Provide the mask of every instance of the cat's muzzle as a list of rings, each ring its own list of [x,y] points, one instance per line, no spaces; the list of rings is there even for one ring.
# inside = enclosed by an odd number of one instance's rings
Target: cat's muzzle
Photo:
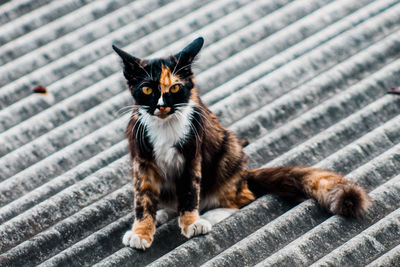
[[[163,119],[164,119],[168,116],[171,111],[171,108],[166,106],[157,106],[156,110],[154,111],[154,115],[155,115],[160,118]]]

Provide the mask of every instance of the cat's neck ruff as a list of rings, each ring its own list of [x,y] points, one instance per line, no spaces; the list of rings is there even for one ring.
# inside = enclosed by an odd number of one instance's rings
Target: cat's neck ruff
[[[164,176],[165,179],[179,175],[183,170],[185,160],[182,154],[177,150],[175,146],[178,142],[183,141],[188,137],[191,127],[191,122],[194,110],[193,109],[193,102],[191,101],[186,105],[181,107],[171,115],[164,119],[151,115],[144,110],[139,110],[140,118],[146,127],[148,137],[153,147],[153,152],[156,163],[160,171],[160,174]]]

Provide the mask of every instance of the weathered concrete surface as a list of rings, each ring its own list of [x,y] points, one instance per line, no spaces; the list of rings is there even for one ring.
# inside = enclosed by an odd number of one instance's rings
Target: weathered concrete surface
[[[400,266],[400,96],[386,95],[387,90],[400,85],[400,2],[396,0],[217,0],[142,1],[122,0],[23,0],[5,2],[0,8],[0,266],[141,266],[149,264],[153,266],[308,266]],[[251,167],[287,165],[311,165],[338,171],[367,188],[375,204],[364,218],[350,219],[332,215],[323,210],[312,199],[298,205],[270,195],[260,198],[217,225],[210,234],[186,240],[180,233],[175,219],[158,228],[152,248],[144,252],[122,247],[121,238],[132,222],[132,190],[124,129],[127,122],[131,98],[125,87],[119,60],[110,47],[113,42],[140,57],[160,56],[177,51],[192,39],[204,35],[206,42],[196,66],[196,80],[203,98],[224,125],[251,142],[245,149]],[[45,96],[31,93],[36,85],[45,86],[50,93]]]

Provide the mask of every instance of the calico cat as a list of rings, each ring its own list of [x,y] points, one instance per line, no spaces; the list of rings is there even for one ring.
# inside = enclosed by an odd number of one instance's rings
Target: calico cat
[[[137,58],[114,46],[113,48],[123,61],[123,72],[135,103],[133,111],[126,131],[131,155],[134,185],[134,211],[135,217],[132,229],[123,236],[123,244],[138,249],[145,249],[151,246],[157,223],[162,224],[177,215],[182,234],[188,238],[209,232],[213,225],[264,193],[272,193],[298,200],[314,198],[325,208],[332,213],[348,216],[357,216],[366,211],[370,204],[370,200],[366,192],[358,185],[345,179],[342,175],[324,170],[305,167],[282,167],[248,170],[246,166],[246,158],[242,146],[245,142],[238,139],[234,133],[220,125],[216,117],[202,102],[196,88],[192,70],[193,61],[203,45],[204,40],[200,36],[178,53],[164,58],[146,60]],[[198,214],[205,210],[211,210],[201,216]],[[157,211],[158,206],[164,208]]]

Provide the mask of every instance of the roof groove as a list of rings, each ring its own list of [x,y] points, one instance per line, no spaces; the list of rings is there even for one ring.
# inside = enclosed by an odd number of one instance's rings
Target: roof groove
[[[346,9],[349,14],[336,22],[316,32],[295,44],[281,51],[278,55],[274,55],[270,58],[265,58],[266,62],[262,62],[236,77],[232,77],[232,80],[225,81],[224,85],[206,92],[202,99],[209,105],[213,104],[234,92],[270,73],[284,64],[304,54],[321,45],[342,33],[368,19],[369,17],[381,12],[398,1],[380,1],[371,3],[352,14]],[[266,47],[272,41],[267,38],[264,45],[262,42],[253,45],[254,49],[259,48],[255,51],[251,50],[256,59],[262,57]],[[247,51],[237,53],[234,57],[248,57],[253,56]],[[281,32],[282,36],[274,37],[278,42],[280,38],[288,38],[285,32]],[[207,72],[216,73],[215,67],[211,67]],[[282,45],[280,41],[277,45],[270,47],[273,49]],[[296,31],[298,23],[294,23],[293,27]],[[326,15],[323,13],[321,18],[327,20]],[[299,23],[303,23],[307,20],[305,18]],[[318,27],[311,23],[310,27]],[[197,77],[202,77],[202,72]],[[341,7],[344,3],[339,2]],[[289,31],[292,36],[294,33]],[[201,80],[197,81],[202,84]],[[358,1],[356,3],[362,3]],[[335,1],[332,5],[336,3]]]
[[[312,109],[303,115],[289,122],[285,125],[272,131],[265,136],[259,139],[245,148],[246,153],[250,158],[250,168],[260,167],[259,162],[264,162],[271,161],[267,166],[274,166],[287,163],[287,161],[281,162],[273,159],[288,151],[296,145],[299,145],[307,140],[308,136],[315,135],[332,126],[332,121],[324,116],[325,114]],[[335,134],[342,132],[341,136],[350,138],[342,141],[348,142],[357,137],[353,135],[359,130],[354,125],[361,127],[362,131],[369,131],[381,123],[379,117],[374,118],[374,120],[367,121],[369,117],[374,115],[374,110],[371,110],[371,106],[367,106],[352,115],[346,114],[350,117],[345,117],[342,123],[339,119],[328,131],[334,130],[334,134],[323,137],[328,138],[335,138]],[[384,97],[377,103],[371,103],[372,107],[377,109],[378,112],[383,112],[390,118],[395,115],[398,110],[398,100],[391,97]],[[336,143],[336,149],[343,145]],[[315,109],[325,109],[322,106]],[[300,129],[307,126],[307,130]],[[337,109],[332,111],[337,113]],[[346,124],[346,129],[342,126]]]
[[[34,0],[36,1],[28,0],[22,0],[17,2],[13,1],[7,2],[9,3],[4,3],[1,7],[2,11],[0,14],[0,24],[4,24],[31,11],[41,7],[42,6],[50,2],[50,0]]]
[[[50,197],[90,175],[125,155],[127,152],[127,147],[126,140],[123,140],[118,143],[74,167],[68,171],[37,187],[28,192],[23,196],[16,199],[4,206],[0,208],[0,224],[14,217],[20,213],[40,203]]]
[[[130,104],[130,101],[124,100],[129,94],[125,87],[125,82],[119,77],[114,77],[110,80],[103,80],[84,90],[34,115],[0,134],[0,157],[15,150],[19,147],[25,145],[55,129],[64,125],[76,117],[81,116],[88,116],[90,110],[98,105],[106,103],[110,103],[117,98],[121,100],[116,106],[119,107]],[[113,110],[108,110],[109,113],[115,112],[112,106]],[[49,97],[51,96],[39,96],[38,97]]]
[[[215,105],[213,110],[219,117],[221,122],[225,125],[229,125],[241,118],[246,114],[256,111],[261,106],[269,103],[280,93],[287,92],[303,83],[313,79],[316,76],[332,68],[337,64],[350,57],[352,53],[355,53],[363,49],[380,40],[392,32],[398,30],[399,23],[392,22],[395,16],[393,13],[400,11],[400,5],[397,6],[357,26],[353,29],[335,38],[318,48],[292,61],[239,91],[221,100]],[[243,106],[240,110],[233,110],[227,107],[233,104],[232,103]],[[273,88],[281,88],[280,91],[273,90]],[[349,45],[352,49],[343,49]],[[384,32],[383,28],[389,32]],[[374,24],[373,28],[370,23]]]
[[[2,75],[2,80],[0,86],[7,84],[61,57],[65,57],[76,49],[88,44],[108,34],[119,27],[124,26],[127,21],[136,19],[153,9],[160,7],[158,4],[164,4],[161,2],[153,3],[149,2],[145,5],[139,2],[135,2],[128,6],[121,8],[124,3],[115,2],[109,1],[93,2],[96,7],[90,5],[79,11],[71,13],[69,17],[57,20],[57,26],[62,27],[63,31],[58,28],[54,29],[49,29],[42,27],[38,33],[34,37],[27,35],[24,36],[25,41],[18,39],[8,43],[7,46],[2,48],[2,55],[0,55],[0,61],[5,62],[12,61],[0,67],[0,75]],[[7,61],[3,58],[12,51],[12,53],[19,53],[18,57],[11,58]],[[76,29],[72,28],[70,32],[66,31],[65,26],[72,27],[75,23],[79,24]],[[111,12],[102,18],[96,13],[103,13],[106,12]],[[95,30],[96,26],[101,29],[103,30]],[[49,24],[45,27],[55,27]],[[84,18],[78,20],[75,17]],[[34,58],[31,53],[35,53]],[[52,33],[56,31],[57,35]]]
[[[294,23],[291,23],[282,28],[274,22],[281,19],[280,17],[268,19],[268,17],[251,25],[240,31],[236,42],[240,43],[248,35],[259,35],[259,31],[265,31],[272,27],[279,27],[279,30],[253,44],[247,49],[234,54],[227,60],[220,62],[219,64],[213,65],[204,73],[198,74],[199,83],[202,93],[209,93],[210,90],[233,78],[237,75],[258,64],[272,57],[279,57],[275,55],[283,52],[309,36],[313,36],[317,32],[330,23],[343,19],[342,16],[347,16],[350,12],[354,12],[357,7],[362,7],[362,4],[368,3],[368,1],[358,2],[359,6],[352,3],[348,3],[344,4],[337,1],[333,1],[326,6],[318,9],[310,10],[311,12],[302,17]],[[285,15],[286,9],[279,10],[283,17],[291,16],[292,11]],[[215,51],[221,46],[220,42],[212,45]],[[226,91],[224,88],[215,88],[212,92],[221,90]],[[265,70],[261,70],[264,76],[268,72]],[[266,66],[267,71],[272,67]],[[217,50],[213,55],[217,55]],[[204,59],[199,61],[209,61]],[[201,82],[201,80],[206,80],[206,82]],[[321,23],[314,23],[317,21]]]
[[[24,169],[34,164],[59,150],[64,146],[69,145],[77,141],[101,127],[110,123],[115,117],[118,109],[117,108],[113,110],[112,107],[118,107],[118,103],[121,103],[121,96],[112,98],[113,101],[103,103],[86,112],[89,114],[95,114],[100,110],[99,117],[89,116],[86,119],[85,113],[52,130],[29,143],[20,147],[8,154],[0,158],[1,167],[0,180],[2,181]],[[77,127],[80,123],[84,124],[88,124],[92,127]],[[122,131],[119,135],[121,139],[123,136]],[[125,128],[125,125],[120,125],[121,128]],[[111,108],[104,108],[111,105]],[[19,159],[23,159],[23,161],[17,160]],[[126,120],[119,119],[121,120],[125,122]],[[104,135],[107,133],[101,133]]]
[[[115,221],[75,244],[50,258],[38,266],[69,265],[77,265],[85,261],[85,267],[93,264],[110,255],[110,253],[120,247],[120,237],[126,229],[130,226],[132,219],[132,214],[128,214]],[[101,250],[103,250],[101,255],[94,252]]]
[[[82,161],[90,158],[113,145],[121,141],[124,137],[122,133],[125,127],[123,125],[126,120],[117,120],[95,131],[91,134],[71,144],[67,147],[52,154],[44,159],[16,174],[1,183],[0,198],[2,204],[6,204],[22,195],[52,179],[54,177],[77,165]],[[37,173],[46,173],[38,177]]]
[[[63,219],[29,239],[11,249],[4,254],[9,260],[12,265],[38,264],[69,246],[75,243],[77,238],[85,238],[91,232],[125,215],[130,211],[131,196],[133,191],[131,185],[127,184],[105,196],[101,199],[84,207],[80,210]],[[80,227],[74,227],[78,223]]]
[[[0,244],[0,250],[3,252],[8,251],[11,247],[19,244],[29,238],[52,226],[60,220],[72,215],[77,212],[82,208],[96,201],[102,197],[124,185],[130,180],[129,171],[128,156],[124,156],[99,170],[81,181],[73,185],[51,197],[47,200],[31,208],[8,221],[0,225],[0,234],[2,238],[2,244]]]
[[[400,245],[397,245],[397,246],[393,248],[389,251],[384,254],[366,266],[370,267],[377,266],[393,266],[400,261]]]
[[[398,154],[400,150],[400,142],[390,149],[380,154],[376,157],[367,162],[363,165],[354,170],[347,175],[347,178],[351,180],[355,177],[360,177],[363,179],[363,183],[367,190],[374,188],[380,184],[385,182],[398,173],[400,169]]]
[[[399,119],[399,115],[387,121],[385,121],[383,125],[379,125],[368,134],[361,136],[358,135],[354,141],[347,143],[345,147],[338,146],[334,148],[329,142],[334,142],[348,138],[348,134],[335,137],[331,137],[336,134],[332,126],[331,127],[284,154],[268,164],[273,165],[279,164],[286,165],[294,165],[301,162],[301,164],[307,163],[311,165],[321,160],[320,164],[324,164],[328,169],[332,169],[344,171],[349,171],[349,169],[361,164],[360,159],[368,160],[373,158],[400,141],[397,136],[395,140],[390,140],[384,131],[395,131],[400,130]],[[303,159],[305,153],[312,154],[312,158]],[[325,136],[329,135],[329,139]],[[344,162],[342,159],[346,159]]]
[[[286,5],[277,9],[273,12],[262,18],[248,25],[235,33],[228,39],[226,38],[211,44],[208,50],[203,51],[202,56],[199,61],[202,68],[207,70],[208,73],[215,64],[230,57],[234,58],[237,53],[243,53],[243,51],[253,44],[271,37],[288,27],[298,20],[310,15],[321,8],[324,3],[332,2],[333,0],[314,1],[296,0],[286,4]],[[242,60],[241,64],[234,64],[237,68],[242,65],[246,66],[247,62]],[[210,87],[205,84],[205,88],[200,87],[201,93],[205,90]],[[266,56],[262,56],[261,60]],[[235,72],[231,75],[234,76]]]
[[[94,0],[71,0],[65,1],[57,1],[41,7],[31,12],[24,15],[20,16],[12,21],[3,25],[0,30],[0,45],[3,45],[12,40],[29,33],[51,22],[56,19],[78,9],[83,5],[88,4]]]
[[[390,36],[378,43],[356,54],[347,60],[321,75],[316,77],[308,83],[302,85],[282,95],[267,105],[237,121],[229,127],[242,138],[246,138],[250,140],[255,140],[266,134],[273,129],[282,126],[289,119],[295,119],[300,112],[305,112],[305,107],[310,110],[315,109],[319,105],[327,105],[336,103],[330,99],[339,99],[344,96],[351,94],[356,95],[362,95],[361,91],[369,92],[357,84],[364,82],[366,77],[370,75],[367,80],[386,73],[378,70],[395,59],[391,57],[397,57],[399,52],[396,44],[399,33],[395,36]],[[251,125],[252,131],[248,132],[242,130],[245,125]],[[391,56],[381,59],[384,52]],[[359,70],[359,65],[363,65],[363,69]],[[358,79],[353,79],[356,74]],[[318,80],[318,84],[314,83]]]
[[[355,237],[349,240],[341,246],[332,251],[329,255],[322,258],[314,264],[316,265],[327,264],[352,264],[363,265],[370,262],[370,260],[383,253],[389,248],[390,249],[392,245],[400,242],[400,224],[400,209],[397,209],[366,229]],[[369,257],[361,256],[368,250],[369,254]]]

